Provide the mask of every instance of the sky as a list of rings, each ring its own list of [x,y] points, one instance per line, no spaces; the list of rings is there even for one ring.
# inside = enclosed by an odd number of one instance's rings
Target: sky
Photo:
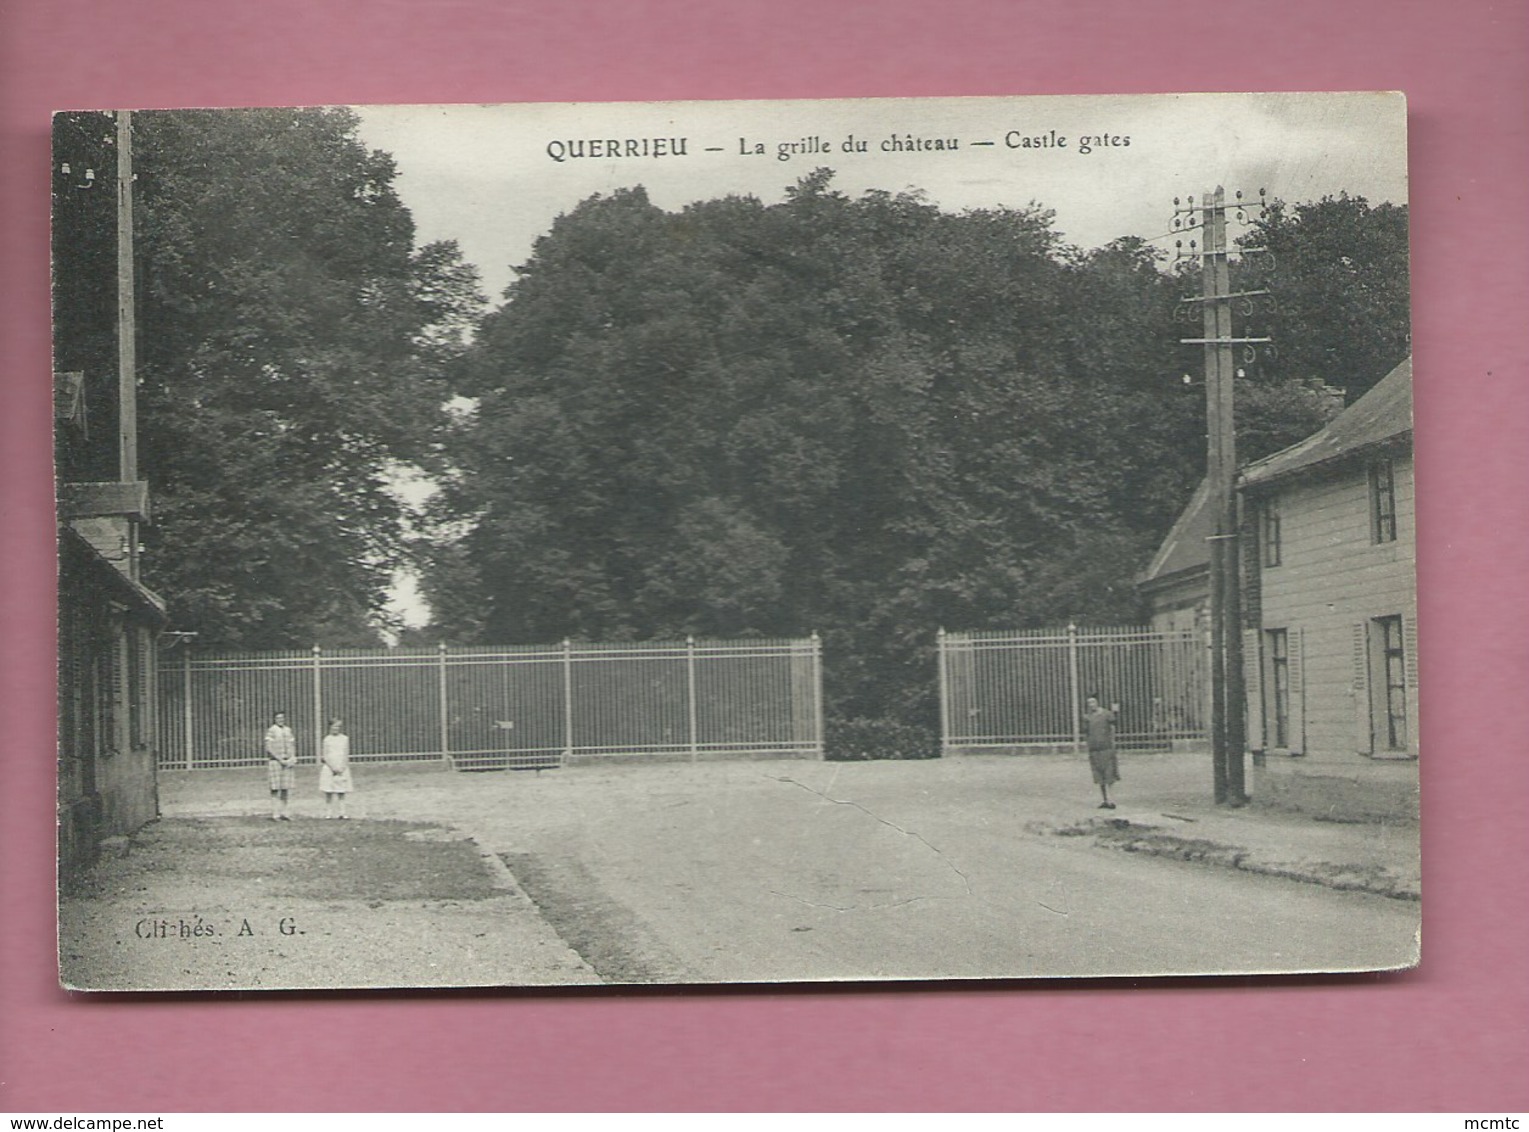
[[[357,107],[362,142],[395,157],[397,191],[415,219],[417,244],[454,239],[496,303],[557,217],[594,194],[642,185],[655,205],[668,210],[735,193],[774,203],[803,176],[824,165],[835,170],[834,187],[853,197],[869,189],[921,191],[927,201],[948,211],[1037,204],[1056,213],[1053,227],[1068,244],[1090,249],[1127,234],[1149,239],[1170,257],[1194,236],[1175,230],[1175,197],[1185,206],[1219,185],[1253,203],[1264,189],[1270,198],[1301,202],[1344,192],[1376,203],[1406,203],[1406,104],[1401,94],[1351,92],[749,102]],[[412,575],[397,577],[390,608],[412,625],[429,618]],[[401,494],[416,503],[431,487],[418,480]]]
[[[727,194],[747,194],[773,204],[791,184],[821,165],[835,169],[834,187],[854,197],[871,187],[894,192],[916,189],[945,210],[1038,204],[1055,211],[1055,228],[1068,243],[1089,249],[1126,234],[1150,238],[1172,255],[1174,203],[1220,185],[1253,201],[1264,188],[1270,197],[1299,202],[1341,192],[1399,205],[1407,200],[1404,98],[1395,93],[1293,93],[749,102],[530,104],[497,106],[359,107],[362,142],[393,154],[399,168],[395,187],[415,218],[419,243],[453,238],[481,273],[489,297],[497,299],[556,218],[590,195],[641,184],[655,204],[669,210]],[[897,149],[910,143],[941,143],[943,148]],[[619,156],[606,156],[613,140]]]

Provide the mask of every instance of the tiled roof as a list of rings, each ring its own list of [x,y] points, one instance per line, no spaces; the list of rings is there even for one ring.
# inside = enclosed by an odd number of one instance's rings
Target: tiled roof
[[[1410,356],[1355,402],[1320,430],[1297,444],[1247,466],[1238,480],[1242,486],[1251,486],[1282,478],[1409,434],[1413,428]]]

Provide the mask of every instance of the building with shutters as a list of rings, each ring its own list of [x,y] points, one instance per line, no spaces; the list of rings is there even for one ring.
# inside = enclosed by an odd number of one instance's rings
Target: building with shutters
[[[1300,443],[1245,467],[1238,480],[1243,512],[1244,653],[1249,743],[1255,761],[1250,789],[1256,800],[1352,819],[1416,816],[1418,775],[1417,615],[1410,357],[1319,431]]]

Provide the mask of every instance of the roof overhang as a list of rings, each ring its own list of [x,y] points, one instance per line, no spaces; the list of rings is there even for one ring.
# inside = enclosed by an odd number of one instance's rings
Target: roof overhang
[[[168,622],[168,608],[163,598],[131,578],[101,554],[85,537],[65,523],[59,527],[60,559],[62,563],[73,557],[83,570],[87,571],[93,583],[105,597],[147,615],[161,630]]]
[[[1270,470],[1251,468],[1240,474],[1237,481],[1237,490],[1251,494],[1281,486],[1293,480],[1305,478],[1324,478],[1341,469],[1395,456],[1410,454],[1412,445],[1412,432],[1408,430],[1358,448],[1349,449],[1326,458],[1283,469]]]

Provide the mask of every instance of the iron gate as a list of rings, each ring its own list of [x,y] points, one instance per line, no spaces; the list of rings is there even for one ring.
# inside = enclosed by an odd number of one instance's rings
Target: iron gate
[[[240,655],[171,657],[160,669],[160,767],[167,769],[239,767],[264,763],[263,736],[275,712],[284,711],[298,738],[301,762],[313,763],[328,718],[344,719],[355,762],[447,761],[461,769],[560,767],[571,758],[657,754],[695,758],[748,753],[822,757],[821,649],[816,635],[808,639],[609,644],[563,643],[557,646],[272,652]]]
[[[1193,630],[1157,631],[1145,627],[1081,628],[1070,625],[1066,629],[1001,632],[939,633],[939,662],[942,751],[993,748],[1079,748],[1081,741],[1081,719],[1085,698],[1096,694],[1104,705],[1120,704],[1117,744],[1128,749],[1171,749],[1175,744],[1205,740],[1209,689],[1205,640]]]

